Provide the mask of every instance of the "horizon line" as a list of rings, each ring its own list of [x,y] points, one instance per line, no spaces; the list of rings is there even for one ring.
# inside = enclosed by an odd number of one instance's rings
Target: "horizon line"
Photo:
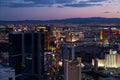
[[[120,19],[120,16],[119,18],[117,17],[73,17],[69,18],[64,18],[58,19],[60,18],[56,19],[49,19],[43,20],[45,19],[41,20],[43,19],[39,20],[41,19],[29,19],[17,20],[0,20],[1,21],[46,21],[59,20],[71,19],[80,18],[78,19],[82,18],[81,19],[94,18],[101,18],[112,19],[112,18],[116,19]]]

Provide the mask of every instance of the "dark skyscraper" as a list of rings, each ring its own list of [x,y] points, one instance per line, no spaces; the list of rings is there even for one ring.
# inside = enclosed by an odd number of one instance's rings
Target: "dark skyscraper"
[[[9,33],[9,37],[10,47],[11,45],[10,50],[10,67],[11,65],[14,69],[15,67],[16,75],[21,74],[20,77],[21,75],[24,76],[33,76],[37,78],[37,79],[41,79],[39,78],[43,77],[44,73],[44,36],[43,32],[33,32],[30,31],[26,32],[13,32]]]
[[[16,33],[12,32],[14,33],[10,33],[9,36],[10,47],[9,54],[9,62],[10,66],[14,68],[15,70],[15,74],[17,75],[21,75],[22,73],[22,34],[18,32]]]

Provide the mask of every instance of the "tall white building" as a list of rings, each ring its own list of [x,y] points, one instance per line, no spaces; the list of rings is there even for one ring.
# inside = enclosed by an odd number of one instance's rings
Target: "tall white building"
[[[108,68],[117,67],[117,55],[115,54],[106,54],[106,56],[105,63],[106,61],[105,67],[110,67]]]
[[[101,67],[110,68],[120,68],[120,54],[116,54],[118,53],[115,51],[110,50],[109,54],[105,54],[105,59],[102,59],[92,60],[92,64],[97,67]]]

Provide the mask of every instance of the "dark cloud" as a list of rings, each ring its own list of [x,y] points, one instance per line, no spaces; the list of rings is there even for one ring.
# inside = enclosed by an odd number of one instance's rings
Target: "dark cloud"
[[[107,14],[110,13],[112,13],[108,11],[103,12]]]
[[[35,3],[42,4],[55,4],[56,3],[61,4],[73,2],[76,0],[23,0],[26,1],[31,1]]]
[[[66,4],[63,6],[72,7],[83,7],[96,6],[102,6],[102,3],[99,2],[108,1],[106,0],[89,0],[87,1],[80,1],[79,3],[73,4]]]
[[[66,4],[63,6],[72,7],[82,7],[95,6],[101,6],[101,4],[95,4],[83,3],[85,4],[80,3],[78,4]]]
[[[64,8],[64,6],[56,6],[59,8]]]
[[[74,0],[55,0],[55,3],[61,4],[66,3],[74,2]]]
[[[3,0],[5,1],[0,1],[0,7],[4,6],[5,7],[41,7],[48,6],[48,7],[52,5],[53,4],[53,0],[25,0],[22,2],[20,2],[20,0],[19,1],[18,0],[14,1],[16,0],[11,1],[7,0]],[[17,1],[18,1],[17,3],[16,1]]]
[[[54,0],[23,0],[26,2],[31,1],[36,4],[45,4],[43,5],[48,4],[53,4],[54,2]]]
[[[15,8],[22,7],[43,7],[45,5],[36,5],[33,3],[28,3],[24,4],[20,3],[13,3],[8,6],[10,7],[17,7]],[[51,6],[49,5],[48,5],[46,6]]]
[[[90,0],[87,2],[101,2],[106,1],[108,0]]]
[[[3,1],[0,0],[0,7],[4,6],[7,7],[5,6],[10,7],[42,7],[46,6],[49,7],[54,5],[52,4],[59,4],[64,6],[58,6],[59,8],[66,7],[81,7],[96,6],[101,6],[101,4],[97,2],[107,1],[105,0],[93,0],[83,1],[81,0],[80,2],[76,3],[71,3],[77,1],[75,0],[23,0],[21,3],[20,0],[1,0]],[[19,2],[16,2],[17,1]]]
[[[96,6],[101,6],[103,4],[100,4],[96,3],[98,4],[89,3],[89,1],[80,1],[79,3],[73,4],[66,4],[63,6],[72,7],[83,7]]]
[[[120,11],[115,12],[118,13],[120,13]]]
[[[23,3],[25,4],[21,3],[11,3],[7,4],[9,3],[5,4],[6,3],[2,4],[1,3],[0,7],[33,7],[35,5],[32,3]]]

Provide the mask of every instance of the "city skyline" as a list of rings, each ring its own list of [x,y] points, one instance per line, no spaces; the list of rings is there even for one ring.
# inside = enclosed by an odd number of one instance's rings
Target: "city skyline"
[[[120,5],[119,6],[120,1],[116,0],[11,0],[1,0],[0,3],[0,20],[50,20],[57,19],[74,18],[81,18],[94,17],[98,17],[115,18],[120,18],[120,14],[119,16],[120,10],[119,11]]]

